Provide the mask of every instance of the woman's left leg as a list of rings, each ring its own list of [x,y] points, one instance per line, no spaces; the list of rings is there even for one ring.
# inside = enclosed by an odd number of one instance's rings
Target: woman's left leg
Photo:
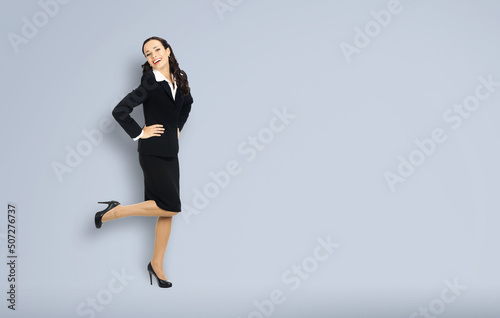
[[[167,217],[159,216],[156,223],[155,232],[155,241],[153,254],[151,262],[153,269],[159,278],[163,280],[167,279],[165,276],[163,269],[163,262],[166,248],[169,238],[171,230],[172,217]]]

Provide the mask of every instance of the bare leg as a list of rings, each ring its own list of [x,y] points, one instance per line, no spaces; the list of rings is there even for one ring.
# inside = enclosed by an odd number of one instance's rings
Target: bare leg
[[[158,216],[158,217],[155,229],[155,241],[153,255],[151,262],[154,271],[160,279],[166,280],[163,269],[163,261],[167,244],[170,236],[172,220],[172,217],[178,214],[178,212],[169,211],[159,208],[154,200],[149,200],[139,203],[126,206],[118,205],[103,215],[102,222],[104,222],[128,216]]]
[[[153,254],[151,262],[153,269],[159,278],[165,280],[167,279],[164,274],[163,267],[163,262],[166,248],[169,238],[171,230],[172,217],[158,217],[155,230],[155,241]]]
[[[139,203],[125,206],[119,205],[115,207],[103,215],[102,222],[104,222],[124,217],[131,216],[148,216],[171,217],[176,215],[180,212],[175,212],[169,211],[159,208],[154,200],[150,200]]]

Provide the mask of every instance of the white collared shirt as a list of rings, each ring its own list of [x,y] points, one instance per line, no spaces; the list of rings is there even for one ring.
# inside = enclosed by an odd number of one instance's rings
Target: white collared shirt
[[[157,82],[165,81],[169,84],[172,94],[174,101],[178,85],[177,84],[174,77],[173,78],[173,74],[171,75],[176,85],[175,84],[175,88],[174,88],[172,83],[159,71],[155,69],[153,69],[153,71],[155,78]],[[137,140],[143,135],[144,131],[143,129],[140,134],[136,137],[132,139],[135,141]]]

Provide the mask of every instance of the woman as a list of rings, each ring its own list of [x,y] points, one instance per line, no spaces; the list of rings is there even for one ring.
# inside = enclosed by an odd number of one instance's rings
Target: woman
[[[113,110],[113,116],[125,131],[134,141],[138,140],[139,161],[144,175],[145,201],[136,204],[125,206],[116,201],[98,202],[108,204],[107,208],[95,214],[95,224],[97,228],[101,228],[101,223],[128,216],[157,216],[154,250],[151,260],[147,267],[152,285],[152,274],[156,277],[159,287],[171,287],[172,283],[166,278],[163,269],[163,260],[171,229],[172,217],[181,212],[181,205],[179,193],[179,169],[178,156],[179,146],[178,141],[179,135],[189,115],[193,101],[186,73],[180,68],[170,45],[163,39],[159,37],[152,37],[145,40],[142,47],[142,52],[147,60],[143,66],[143,73],[140,85],[120,101]],[[143,103],[145,124],[142,129],[130,115],[133,108]]]

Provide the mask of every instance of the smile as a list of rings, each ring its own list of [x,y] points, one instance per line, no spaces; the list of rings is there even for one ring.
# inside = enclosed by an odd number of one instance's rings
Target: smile
[[[159,58],[155,60],[154,59],[153,63],[156,64],[162,60],[163,59]]]

